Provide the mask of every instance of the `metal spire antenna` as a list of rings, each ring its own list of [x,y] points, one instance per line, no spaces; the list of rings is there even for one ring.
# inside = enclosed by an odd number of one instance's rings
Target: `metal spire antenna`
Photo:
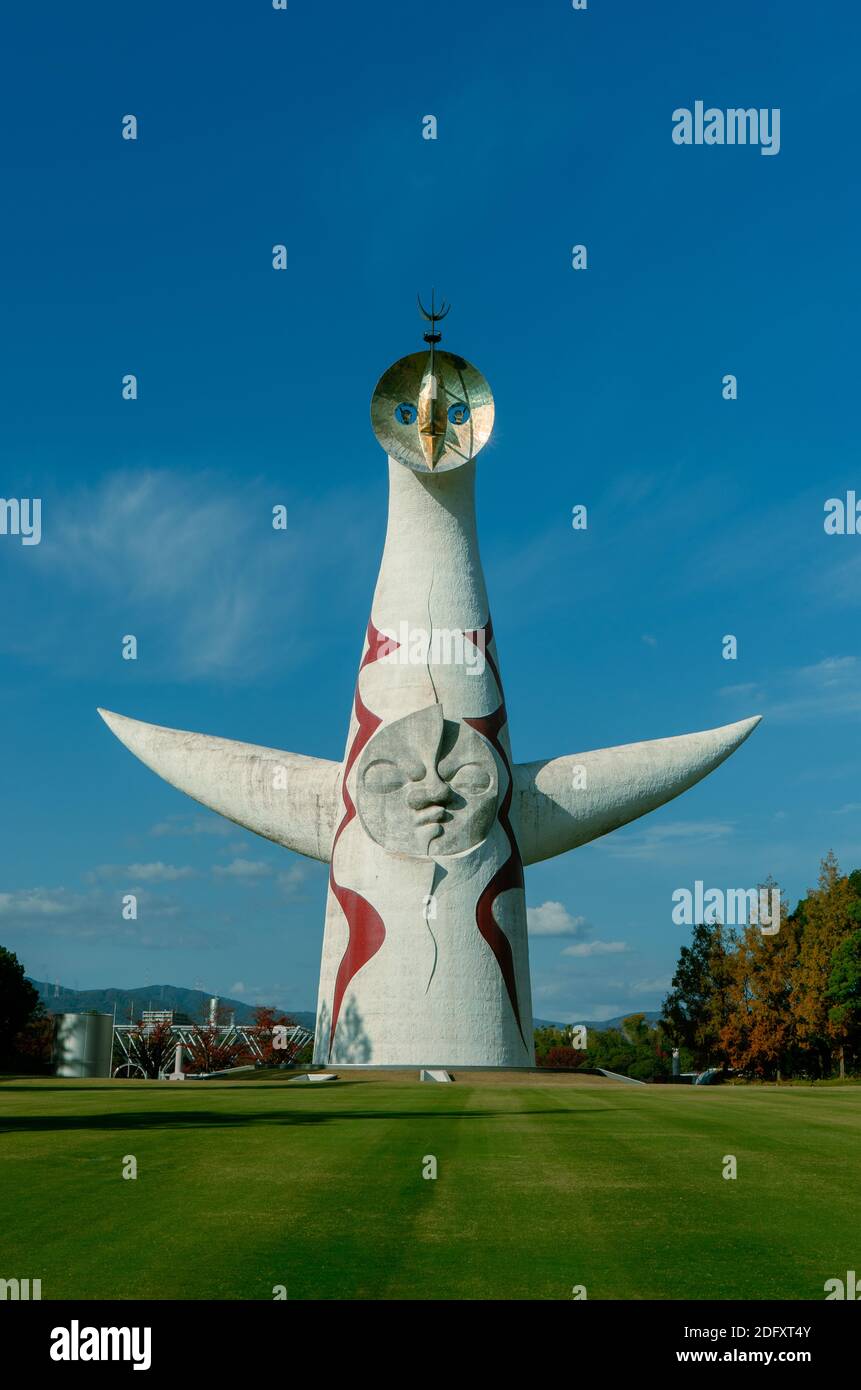
[[[441,339],[441,334],[436,331],[436,325],[450,312],[451,304],[446,305],[444,299],[438,312],[435,307],[435,291],[432,287],[431,309],[430,314],[423,306],[420,298],[417,294],[418,306],[423,317],[431,323],[431,331],[424,333],[423,337],[430,347],[430,371],[433,372],[434,362],[434,347]]]

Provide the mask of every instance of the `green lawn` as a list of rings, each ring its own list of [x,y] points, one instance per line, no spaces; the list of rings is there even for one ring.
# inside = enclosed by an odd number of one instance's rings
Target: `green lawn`
[[[421,1085],[413,1073],[354,1077],[316,1087],[290,1081],[143,1083],[8,1080],[0,1085],[0,1277],[41,1278],[43,1298],[271,1299],[273,1286],[286,1284],[289,1299],[569,1299],[573,1285],[585,1285],[590,1298],[822,1299],[824,1280],[861,1267],[861,1092],[856,1089],[638,1087],[558,1076],[501,1078],[466,1073],[452,1086]],[[738,1180],[722,1178],[722,1159],[729,1153],[738,1159]],[[123,1157],[137,1157],[138,1180],[122,1180]],[[438,1179],[422,1179],[422,1159],[436,1156]]]

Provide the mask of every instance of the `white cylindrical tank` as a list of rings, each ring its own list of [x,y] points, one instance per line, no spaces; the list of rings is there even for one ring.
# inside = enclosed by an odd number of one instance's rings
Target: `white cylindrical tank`
[[[54,1055],[56,1076],[78,1078],[110,1077],[113,1039],[113,1017],[109,1014],[68,1013],[57,1016]]]

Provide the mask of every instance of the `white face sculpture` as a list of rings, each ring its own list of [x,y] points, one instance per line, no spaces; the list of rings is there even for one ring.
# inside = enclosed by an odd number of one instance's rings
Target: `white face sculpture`
[[[357,810],[366,831],[376,843],[388,850],[422,858],[451,856],[472,849],[486,838],[496,817],[499,787],[497,765],[489,744],[469,725],[444,719],[441,705],[432,705],[383,727],[369,742],[358,763],[356,788]]]

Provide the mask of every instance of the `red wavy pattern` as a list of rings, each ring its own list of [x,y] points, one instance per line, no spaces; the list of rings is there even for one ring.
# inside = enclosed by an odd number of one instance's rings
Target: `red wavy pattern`
[[[508,773],[508,785],[497,816],[510,845],[510,855],[484,888],[476,904],[476,922],[480,932],[492,951],[501,971],[522,1040],[526,1046],[518,1001],[514,963],[510,942],[492,915],[494,903],[505,890],[524,887],[523,866],[510,822],[510,810],[513,794],[513,778],[509,759],[499,735],[508,721],[498,668],[488,649],[494,637],[490,617],[485,627],[465,634],[477,648],[482,647],[500,694],[500,704],[491,715],[464,719],[493,745]],[[334,838],[330,868],[330,886],[344,913],[349,932],[348,943],[336,975],[329,1042],[329,1055],[347,986],[358,972],[380,949],[386,934],[384,923],[378,912],[360,894],[337,883],[334,876],[334,852],[341,835],[357,813],[346,785],[349,772],[382,721],[365,706],[361,698],[357,681],[354,699],[354,711],[358,726],[346,759],[342,783],[342,795],[345,811]],[[363,657],[359,670],[397,649],[399,645],[394,639],[383,636],[369,620],[367,635],[368,647]]]
[[[342,781],[342,795],[345,811],[334,838],[330,863],[330,886],[345,916],[349,933],[347,946],[336,975],[328,1050],[330,1054],[343,999],[348,985],[358,972],[380,949],[386,934],[384,923],[378,912],[360,894],[337,883],[334,876],[335,847],[344,831],[356,815],[356,809],[347,787],[347,778],[355,762],[382,721],[365,706],[361,698],[357,679],[354,700],[354,711],[358,726],[346,759]],[[369,620],[367,632],[368,647],[360,664],[359,673],[367,666],[397,649],[400,644],[392,638],[384,637]]]
[[[510,810],[513,794],[513,777],[509,758],[500,740],[500,732],[507,722],[507,714],[498,668],[488,649],[493,639],[492,621],[489,616],[485,628],[464,634],[479,648],[479,633],[483,631],[483,652],[499,689],[500,703],[496,710],[488,716],[464,719],[466,723],[488,739],[498,754],[508,774],[508,786],[499,808],[498,819],[509,842],[510,854],[482,891],[476,906],[476,923],[481,934],[493,952],[503,977],[521,1037],[526,1047],[517,994],[515,966],[510,942],[493,916],[493,906],[499,895],[510,888],[524,888],[524,876],[522,862],[510,821]]]

